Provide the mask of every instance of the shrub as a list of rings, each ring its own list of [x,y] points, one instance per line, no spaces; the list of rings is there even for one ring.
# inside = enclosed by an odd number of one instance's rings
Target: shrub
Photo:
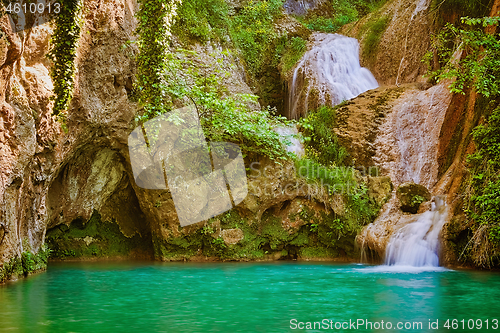
[[[468,156],[467,160],[470,172],[466,187],[464,202],[464,211],[473,234],[463,252],[470,252],[470,256],[476,265],[486,267],[493,266],[500,256],[500,245],[498,241],[498,233],[500,222],[500,107],[498,107],[498,98],[500,98],[500,87],[497,82],[500,77],[500,42],[498,33],[485,33],[485,27],[500,24],[500,17],[471,18],[461,17],[462,28],[448,23],[434,39],[433,48],[424,59],[428,62],[436,51],[441,67],[428,75],[438,82],[444,79],[453,79],[449,88],[452,93],[464,94],[472,89],[481,94],[483,99],[489,101],[488,108],[479,111],[486,113],[492,112],[487,118],[486,123],[478,126],[473,130],[472,134],[476,147],[476,151]],[[457,50],[463,51],[460,59],[452,59]]]
[[[250,71],[255,75],[261,71],[269,57],[265,55],[273,54],[271,47],[278,35],[274,29],[273,20],[281,15],[282,0],[275,0],[253,1],[251,0],[242,10],[240,14],[236,15],[231,22],[231,36],[234,43],[241,51]]]
[[[181,38],[187,40],[193,40],[201,42],[205,42],[209,40],[225,41],[224,37],[228,35],[230,22],[229,15],[229,7],[224,0],[187,0],[183,1],[177,12],[177,19],[175,23],[172,27],[172,33]]]
[[[305,17],[298,17],[299,20],[307,27],[312,30],[330,33],[336,32],[343,26],[349,23],[357,20],[361,17],[380,8],[387,0],[332,0],[331,5],[331,13],[326,13],[323,11],[320,13],[314,13]]]
[[[342,165],[345,159],[348,155],[346,149],[339,144],[338,139],[334,131],[336,110],[337,108],[342,106],[343,103],[333,108],[328,106],[322,106],[316,110],[309,113],[306,118],[302,118],[300,124],[301,130],[303,134],[306,145],[306,153],[307,157],[325,166],[338,165]]]
[[[306,47],[307,41],[300,37],[292,37],[290,40],[285,33],[278,41],[275,52],[275,60],[273,65],[279,67],[283,76],[300,60],[306,51]]]
[[[497,25],[500,21],[500,17],[495,17],[479,19],[473,19],[464,17],[461,22],[466,25],[463,29],[451,24],[447,24],[433,39],[433,48],[426,55],[424,61],[430,62],[435,51],[438,54],[440,66],[436,71],[429,72],[428,76],[438,82],[449,79],[454,79],[450,86],[450,91],[455,93],[465,94],[466,89],[473,88],[486,97],[494,97],[500,95],[500,87],[497,80],[500,76],[500,41],[497,34],[489,34],[484,32],[483,28],[490,25]],[[453,54],[460,49],[463,51],[463,56],[458,60],[452,60]]]
[[[314,16],[313,18],[303,21],[305,23],[306,27],[312,30],[329,33],[333,33],[337,31],[344,25],[353,21],[357,19],[357,14],[356,17],[352,17],[344,15],[341,15],[334,18],[328,18],[320,16]]]

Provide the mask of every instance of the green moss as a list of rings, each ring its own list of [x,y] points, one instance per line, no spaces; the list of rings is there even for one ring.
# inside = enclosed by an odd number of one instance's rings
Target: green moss
[[[391,19],[390,16],[381,17],[372,23],[368,23],[368,32],[366,36],[363,41],[364,42],[363,53],[363,58],[373,61],[375,60],[374,57],[375,55],[382,36],[386,29]]]
[[[303,259],[325,258],[334,258],[339,256],[339,252],[337,250],[329,248],[321,247],[305,247],[300,250],[300,257],[305,258]]]
[[[23,266],[20,258],[18,257],[13,257],[15,258],[11,258],[8,262],[3,263],[3,266],[0,267],[0,284],[5,282],[13,277],[15,277],[20,276],[24,274]]]
[[[309,238],[309,234],[308,230],[306,226],[305,226],[298,230],[296,237],[291,240],[288,244],[292,246],[303,247],[309,244],[310,239]]]
[[[0,283],[3,283],[12,278],[23,276],[27,276],[32,273],[38,271],[46,269],[49,256],[51,251],[46,244],[43,244],[37,253],[33,253],[31,250],[27,250],[22,253],[20,258],[16,256],[17,257],[12,258],[7,262],[0,266]],[[25,250],[29,247],[25,245]]]
[[[300,37],[294,37],[290,38],[285,34],[278,40],[277,45],[275,49],[275,61],[273,65],[279,67],[283,76],[285,76],[288,71],[301,59],[305,52],[306,48],[307,40]]]
[[[281,224],[281,219],[273,216],[269,216],[264,220],[264,224],[262,228],[261,235],[272,250],[277,250],[277,249],[281,250],[280,248],[292,238],[286,230],[284,230]]]
[[[264,214],[260,223],[251,223],[234,209],[208,221],[206,225],[189,235],[174,237],[165,240],[159,239],[154,239],[155,254],[158,259],[169,261],[187,260],[195,256],[202,256],[224,260],[271,260],[277,258],[295,258],[302,256],[301,251],[305,249],[304,258],[315,258],[336,257],[340,254],[354,257],[358,255],[354,249],[354,239],[360,228],[360,224],[354,225],[346,218],[336,216],[332,213],[318,213],[305,206],[297,216],[307,223],[293,232],[283,229],[281,219],[269,213]],[[237,244],[226,245],[221,236],[215,237],[217,229],[213,223],[220,222],[221,230],[238,228],[243,231],[243,239]]]
[[[120,256],[127,257],[133,252],[141,253],[144,256],[148,256],[151,250],[151,241],[147,234],[143,237],[137,234],[129,238],[122,234],[118,225],[114,222],[106,221],[102,221],[99,213],[95,210],[88,222],[82,219],[75,219],[69,226],[65,225],[60,225],[47,231],[46,237],[46,241],[52,251],[51,257],[60,259],[69,258],[113,257]]]

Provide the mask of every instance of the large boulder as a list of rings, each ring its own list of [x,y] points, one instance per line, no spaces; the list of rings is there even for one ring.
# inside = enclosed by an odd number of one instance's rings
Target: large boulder
[[[397,190],[397,197],[400,202],[401,206],[401,210],[404,212],[408,212],[413,214],[417,213],[421,203],[425,202],[430,200],[432,196],[426,187],[422,185],[416,184],[412,182],[407,182],[400,185]]]

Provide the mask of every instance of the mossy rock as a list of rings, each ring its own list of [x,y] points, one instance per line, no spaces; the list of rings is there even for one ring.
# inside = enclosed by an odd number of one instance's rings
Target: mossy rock
[[[142,235],[137,233],[130,237],[125,236],[121,231],[119,225],[114,221],[105,221],[101,220],[101,215],[95,210],[88,221],[80,218],[75,219],[68,225],[63,224],[47,230],[46,237],[46,241],[51,251],[51,258],[60,259],[78,259],[101,258],[129,258],[131,257],[148,259],[152,257],[153,247],[150,234]]]
[[[401,211],[416,214],[419,208],[422,203],[430,200],[432,196],[426,187],[422,185],[411,182],[407,182],[400,185],[397,190],[397,198],[399,199],[401,206]]]

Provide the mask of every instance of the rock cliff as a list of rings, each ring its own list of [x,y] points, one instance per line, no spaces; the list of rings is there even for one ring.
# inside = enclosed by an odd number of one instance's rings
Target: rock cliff
[[[133,84],[136,74],[135,56],[138,50],[133,43],[138,4],[133,0],[87,0],[85,4],[83,24],[76,62],[77,71],[74,94],[67,116],[67,132],[51,115],[53,86],[49,74],[51,63],[46,57],[50,47],[51,27],[49,23],[14,34],[5,16],[0,19],[3,34],[0,39],[0,220],[0,281],[30,273],[21,264],[23,253],[42,253],[46,241],[58,257],[130,257],[175,260],[221,258],[222,250],[228,259],[245,260],[249,259],[270,260],[282,258],[348,258],[355,254],[352,239],[339,232],[332,236],[333,215],[344,217],[348,204],[342,196],[330,196],[317,191],[310,192],[309,183],[297,178],[293,165],[280,165],[255,156],[246,157],[247,164],[258,163],[260,174],[249,178],[249,187],[255,191],[237,208],[216,219],[180,228],[170,192],[140,189],[134,182],[127,145],[128,134],[137,126],[134,119],[140,110],[134,100]],[[396,185],[406,181],[415,181],[428,187],[433,194],[457,193],[464,170],[460,165],[466,151],[473,149],[466,138],[477,118],[474,112],[474,97],[450,96],[443,85],[431,87],[424,83],[380,88],[368,92],[338,109],[338,126],[335,130],[341,142],[350,151],[353,163],[368,167],[376,166]],[[377,11],[343,29],[343,33],[361,39],[361,64],[370,68],[381,84],[389,85],[420,81],[426,67],[420,61],[428,46],[431,27],[430,0],[392,0]],[[231,70],[231,75],[223,82],[229,92],[251,93],[247,77],[238,55],[227,56],[218,45],[190,45],[200,55],[199,60],[207,67],[216,66],[218,56]],[[386,220],[369,246],[380,254],[392,227],[406,218],[389,201],[379,219]],[[378,205],[383,204],[393,188],[387,177],[367,177],[363,180],[370,185],[369,198]],[[404,136],[411,132],[426,132],[420,142]],[[467,126],[460,135],[454,130]],[[370,241],[365,229],[365,243]]]

